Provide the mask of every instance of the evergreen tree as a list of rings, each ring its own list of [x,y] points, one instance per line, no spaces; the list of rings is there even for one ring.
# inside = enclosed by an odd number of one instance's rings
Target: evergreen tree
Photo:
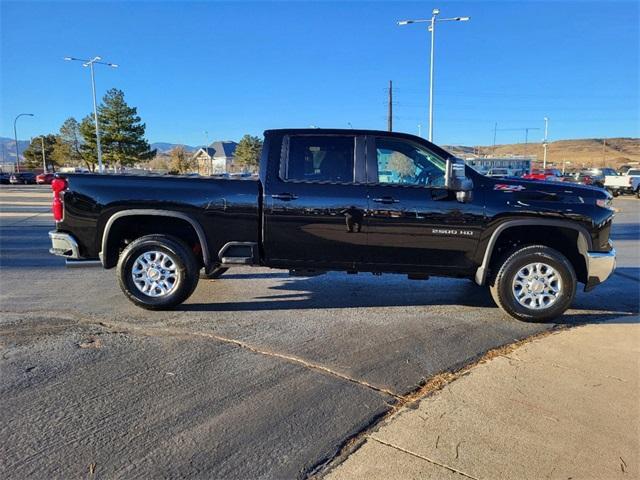
[[[62,125],[59,132],[53,154],[54,160],[60,165],[67,164],[73,166],[77,166],[84,165],[89,171],[94,171],[96,166],[97,158],[86,154],[83,149],[83,136],[80,130],[80,125],[74,117],[69,117]]]
[[[23,152],[24,158],[23,166],[28,169],[40,169],[43,167],[42,146],[44,140],[44,150],[46,161],[48,171],[53,171],[57,163],[54,158],[54,150],[57,140],[56,135],[51,134],[35,137],[34,137],[29,145]]]
[[[235,161],[245,170],[256,171],[259,164],[263,143],[263,142],[259,137],[248,135],[243,136],[238,145],[235,152]]]
[[[97,163],[97,146],[95,130],[94,118],[92,115],[88,115],[83,118],[78,127],[82,140],[79,147],[80,152],[85,162],[89,163],[94,168],[90,168],[91,172],[95,170]]]
[[[155,156],[155,150],[151,151],[148,143],[144,137],[146,126],[137,114],[137,109],[128,105],[124,98],[124,93],[117,89],[110,89],[103,98],[103,102],[98,108],[98,116],[103,154],[105,163],[119,167],[132,165],[142,160],[149,160]]]

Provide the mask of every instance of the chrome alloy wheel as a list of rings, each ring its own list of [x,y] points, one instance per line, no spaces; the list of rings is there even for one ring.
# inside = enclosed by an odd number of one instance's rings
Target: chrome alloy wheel
[[[553,268],[545,263],[538,262],[526,265],[519,270],[515,276],[512,286],[513,293],[519,304],[529,309],[538,310],[544,309],[553,305],[562,293],[562,281],[557,271]]]
[[[180,274],[176,262],[172,256],[166,253],[158,251],[149,251],[140,255],[135,261],[132,268],[132,276],[135,286],[144,294],[151,297],[162,297],[168,295],[174,291],[180,280]]]

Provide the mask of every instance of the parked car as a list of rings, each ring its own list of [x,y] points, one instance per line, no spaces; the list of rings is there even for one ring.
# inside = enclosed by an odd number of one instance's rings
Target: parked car
[[[610,205],[611,195],[603,190],[579,185],[492,178],[481,175],[438,146],[416,136],[394,132],[364,130],[290,129],[266,131],[258,179],[233,179],[70,174],[52,181],[55,229],[49,233],[52,244],[51,253],[63,256],[76,265],[101,263],[105,269],[116,268],[120,287],[128,299],[140,307],[154,310],[174,307],[185,301],[196,288],[202,267],[207,274],[221,268],[251,265],[288,269],[293,276],[317,275],[329,271],[403,273],[411,279],[427,279],[429,275],[474,279],[477,284],[488,286],[497,305],[514,318],[525,320],[548,320],[562,314],[573,302],[578,281],[588,291],[607,279],[615,265],[615,252],[609,239],[614,212]]]
[[[554,181],[562,181],[563,176],[560,170],[556,169],[534,169],[529,173],[522,176],[523,179],[531,180]]]
[[[606,175],[604,182],[604,187],[611,192],[614,197],[624,193],[630,194],[634,194],[640,199],[640,168],[632,168],[622,175]]]
[[[9,180],[11,184],[36,184],[36,177],[35,173],[31,172],[21,172],[17,173],[12,173]]]
[[[53,173],[42,173],[36,176],[36,183],[39,184],[51,184],[51,181],[55,178],[55,174]]]
[[[591,180],[590,184],[599,187],[604,188],[605,176],[614,176],[618,175],[617,171],[612,168],[604,167],[606,168],[594,168],[583,170],[580,173],[585,176],[588,176]]]
[[[10,182],[10,174],[8,173],[0,172],[0,184],[9,184]]]

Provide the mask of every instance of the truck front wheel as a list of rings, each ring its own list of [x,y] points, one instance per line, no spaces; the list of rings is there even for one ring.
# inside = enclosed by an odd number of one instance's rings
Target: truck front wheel
[[[573,267],[566,257],[556,250],[542,245],[534,245],[521,248],[514,252],[499,266],[498,271],[491,283],[490,288],[493,299],[500,308],[514,318],[525,321],[546,321],[554,319],[564,313],[571,305],[575,296],[576,288],[576,275]]]
[[[199,266],[192,250],[183,242],[177,238],[165,235],[148,235],[135,240],[128,245],[120,256],[117,267],[118,278],[120,287],[130,301],[142,308],[153,310],[160,310],[175,306],[185,301],[193,292],[197,285],[199,277]]]

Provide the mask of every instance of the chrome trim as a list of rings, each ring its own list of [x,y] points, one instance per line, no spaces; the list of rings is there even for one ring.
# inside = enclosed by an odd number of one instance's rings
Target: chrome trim
[[[587,252],[587,276],[589,280],[589,285],[591,288],[605,281],[611,274],[614,270],[616,265],[616,252],[613,247],[609,252]]]
[[[71,259],[80,259],[79,248],[78,243],[72,235],[65,233],[54,231],[50,231],[48,234],[53,246],[49,251],[51,254]]]

